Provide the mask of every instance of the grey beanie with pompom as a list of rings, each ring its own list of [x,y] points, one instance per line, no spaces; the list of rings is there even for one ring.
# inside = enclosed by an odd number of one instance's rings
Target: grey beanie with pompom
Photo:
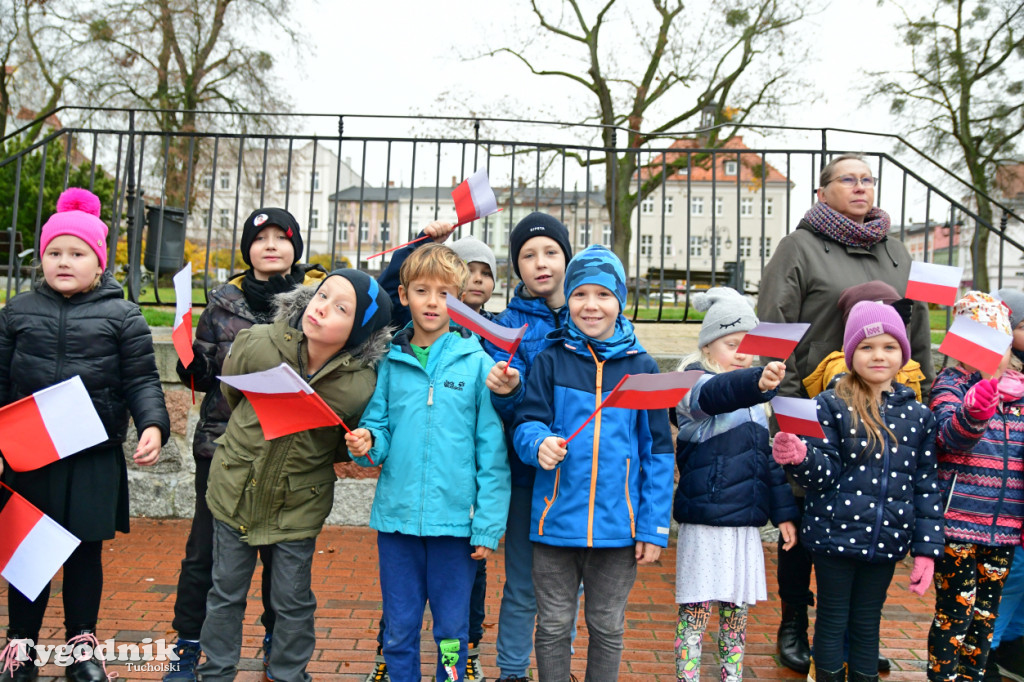
[[[694,296],[693,303],[697,311],[706,312],[698,337],[698,348],[702,348],[721,337],[737,332],[748,332],[759,324],[752,305],[747,297],[730,287],[715,287]]]

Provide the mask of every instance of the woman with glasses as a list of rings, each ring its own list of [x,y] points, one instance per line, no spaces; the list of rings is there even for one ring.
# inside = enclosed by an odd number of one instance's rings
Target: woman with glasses
[[[792,233],[782,239],[763,273],[757,311],[760,320],[767,322],[804,322],[812,325],[787,362],[787,370],[778,394],[784,396],[808,398],[802,382],[830,352],[843,347],[843,316],[839,307],[840,294],[848,287],[876,280],[889,284],[901,294],[905,292],[912,260],[905,246],[890,234],[890,217],[875,205],[876,181],[868,164],[860,155],[846,154],[834,158],[821,170],[816,200]],[[810,666],[807,610],[815,598],[810,590],[811,556],[801,543],[786,552],[780,545],[778,555],[778,581],[783,613],[777,640],[782,664],[798,672],[807,673]],[[919,362],[926,378],[920,381],[925,404],[934,374],[930,345],[930,332],[926,304],[914,302],[908,332],[913,359]],[[798,504],[802,506],[803,490],[793,485]],[[889,670],[889,661],[880,657],[879,670]]]

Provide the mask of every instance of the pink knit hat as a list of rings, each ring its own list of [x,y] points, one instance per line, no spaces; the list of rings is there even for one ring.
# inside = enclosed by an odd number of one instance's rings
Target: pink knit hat
[[[906,332],[906,328],[898,312],[891,305],[869,301],[860,301],[850,311],[845,330],[843,346],[847,368],[852,368],[852,360],[855,349],[864,339],[883,334],[889,334],[895,338],[900,345],[902,352],[901,368],[911,357],[911,351]]]
[[[95,194],[85,189],[72,187],[65,190],[56,201],[56,212],[47,221],[42,228],[40,237],[39,250],[40,256],[44,253],[50,241],[60,235],[71,235],[82,239],[97,255],[101,268],[105,270],[107,262],[107,246],[106,241],[108,233],[107,225],[100,219],[101,205],[99,198]]]

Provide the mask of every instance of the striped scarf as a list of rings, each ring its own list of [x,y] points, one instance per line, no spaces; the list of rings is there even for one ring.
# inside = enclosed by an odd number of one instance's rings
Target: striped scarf
[[[887,235],[890,228],[890,217],[881,209],[873,206],[866,216],[864,223],[859,223],[845,216],[822,202],[816,202],[803,218],[819,233],[835,241],[848,246],[867,248],[882,241]]]

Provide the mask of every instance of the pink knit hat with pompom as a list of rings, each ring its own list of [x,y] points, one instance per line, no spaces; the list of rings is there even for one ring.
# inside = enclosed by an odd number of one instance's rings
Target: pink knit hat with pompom
[[[72,187],[65,190],[56,201],[56,212],[47,221],[41,231],[39,248],[40,256],[44,253],[50,241],[58,236],[65,235],[76,236],[85,242],[97,255],[101,268],[105,270],[107,262],[107,247],[106,240],[108,233],[107,225],[100,219],[101,205],[99,198],[95,194],[85,189]]]

